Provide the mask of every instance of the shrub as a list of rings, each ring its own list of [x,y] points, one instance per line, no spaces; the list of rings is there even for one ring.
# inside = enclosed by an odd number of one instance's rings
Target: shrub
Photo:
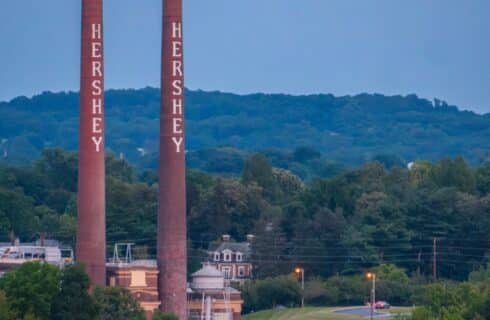
[[[301,289],[297,279],[291,276],[279,276],[272,278],[267,278],[263,280],[255,280],[244,285],[242,289],[242,296],[244,300],[244,313],[266,309],[273,308],[279,305],[282,305],[291,307],[298,306],[301,298]]]

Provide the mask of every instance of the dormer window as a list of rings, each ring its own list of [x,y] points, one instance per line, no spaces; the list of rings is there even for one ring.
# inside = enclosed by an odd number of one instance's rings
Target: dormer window
[[[243,259],[243,254],[241,252],[237,252],[236,255],[236,261],[241,262]]]
[[[214,252],[214,261],[219,261],[220,259],[220,253],[218,252]]]
[[[229,250],[224,250],[223,253],[224,259],[222,259],[226,262],[230,262],[232,259],[231,260],[232,254],[233,253]]]

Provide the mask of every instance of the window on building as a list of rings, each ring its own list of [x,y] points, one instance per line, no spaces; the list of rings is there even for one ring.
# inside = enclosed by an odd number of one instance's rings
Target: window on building
[[[231,279],[232,275],[231,272],[231,268],[229,267],[223,267],[222,270],[223,275],[224,273],[225,279]]]
[[[147,287],[146,277],[146,273],[145,271],[137,270],[132,270],[131,272],[130,270],[131,278],[130,287]]]
[[[226,262],[230,262],[231,260],[231,251],[227,250],[223,252],[224,256],[224,261]]]
[[[239,263],[240,262],[243,260],[243,256],[242,253],[238,252],[236,254],[236,259]]]
[[[239,266],[238,269],[238,276],[240,277],[244,277],[245,275],[245,267],[241,266]]]
[[[220,253],[219,252],[215,252],[214,255],[214,261],[219,261],[220,259]]]

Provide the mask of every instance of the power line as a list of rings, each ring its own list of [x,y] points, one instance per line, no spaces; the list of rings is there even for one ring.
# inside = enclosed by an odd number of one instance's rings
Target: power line
[[[258,248],[262,249],[267,248],[275,248],[282,249],[280,248],[293,249],[316,249],[314,248],[322,249],[329,248],[325,246],[301,245],[297,245],[291,242],[287,243],[282,243],[274,245],[262,244],[257,244],[255,241],[251,243],[252,248]],[[384,246],[366,245],[366,247],[376,249],[399,249],[412,250],[426,248],[431,248],[434,246],[432,244],[422,245],[413,245],[407,244],[407,246],[394,246],[388,245]],[[468,245],[469,246],[452,246],[440,245],[438,242],[438,248],[452,250],[452,249],[473,250],[490,250],[490,247],[476,247]],[[156,238],[125,239],[124,237],[125,241],[138,242],[156,242]],[[213,241],[201,241],[189,240],[186,242],[193,244],[209,244]],[[116,243],[119,241],[113,240],[108,241],[108,245],[112,242]],[[345,246],[339,246],[338,249],[345,249]],[[352,246],[351,248],[356,248],[356,246]]]

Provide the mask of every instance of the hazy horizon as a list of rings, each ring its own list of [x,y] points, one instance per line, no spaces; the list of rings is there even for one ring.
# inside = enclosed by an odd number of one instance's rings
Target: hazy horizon
[[[321,93],[300,93],[296,94],[292,93],[276,92],[260,92],[238,93],[229,91],[217,90],[209,90],[197,88],[190,88],[186,87],[186,90],[196,91],[213,92],[218,92],[226,94],[231,94],[240,96],[244,96],[257,94],[272,95],[283,95],[294,96],[325,95],[332,95],[337,98],[340,97],[350,96],[352,97],[364,94],[377,95],[377,94],[382,95],[387,97],[400,96],[407,97],[405,96],[415,94],[419,98],[428,100],[433,103],[435,101],[431,98],[423,97],[415,93],[401,94],[392,94],[390,95],[377,92],[361,92],[353,94],[339,95],[332,93]],[[41,92],[28,95],[22,95],[16,96],[10,99],[4,100],[0,100],[0,103],[4,102],[8,103],[13,100],[22,97],[26,97],[30,99],[34,97],[42,94],[48,92],[55,94],[62,93],[74,93],[78,94],[79,90],[73,89],[75,90],[60,90],[56,91],[50,90],[45,90]],[[146,88],[159,89],[159,87],[153,86],[142,86],[144,87],[130,88],[107,88],[104,90],[105,92],[113,90],[141,90]],[[490,112],[480,112],[477,110],[465,109],[464,107],[456,105],[460,111],[468,111],[473,112],[480,115],[486,115],[490,114]],[[446,101],[443,99],[438,97],[434,97],[442,101]],[[451,102],[447,104],[452,105]]]

